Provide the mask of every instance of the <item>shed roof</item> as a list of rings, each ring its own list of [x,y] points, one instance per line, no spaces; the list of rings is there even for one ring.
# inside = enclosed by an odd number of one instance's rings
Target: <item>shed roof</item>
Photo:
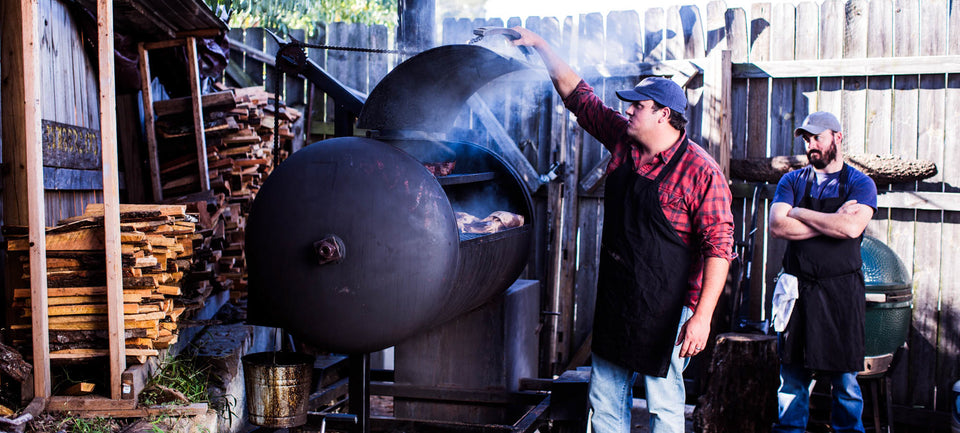
[[[226,31],[229,27],[201,0],[114,0],[114,26],[116,32],[133,36],[140,40],[149,41],[172,39],[187,33],[195,33],[206,30]],[[94,12],[97,10],[97,0],[74,0],[83,7]]]

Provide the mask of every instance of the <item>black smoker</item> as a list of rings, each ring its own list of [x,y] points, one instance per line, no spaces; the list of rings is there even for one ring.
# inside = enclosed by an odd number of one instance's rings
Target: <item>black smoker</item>
[[[246,227],[246,253],[249,275],[248,323],[284,328],[297,338],[321,350],[349,355],[349,396],[351,417],[341,418],[328,412],[321,414],[323,422],[330,421],[352,431],[370,432],[370,353],[397,344],[397,395],[397,414],[431,414],[476,403],[475,417],[463,416],[455,409],[442,415],[448,421],[471,419],[489,432],[532,432],[540,427],[548,415],[553,426],[564,425],[581,432],[586,424],[586,383],[581,375],[565,376],[544,390],[516,394],[519,378],[536,369],[537,327],[540,318],[539,283],[517,279],[528,262],[534,225],[530,195],[521,177],[500,156],[477,144],[453,139],[451,131],[467,100],[482,87],[504,75],[529,68],[519,50],[504,39],[488,38],[484,45],[450,45],[428,50],[400,64],[378,84],[365,101],[306,59],[294,44],[283,45],[277,57],[278,68],[293,59],[307,65],[287,65],[335,98],[337,136],[351,132],[350,113],[358,114],[357,127],[369,130],[367,137],[341,137],[314,143],[294,153],[275,169],[256,196]],[[458,231],[455,213],[461,211],[482,218],[497,210],[524,216],[524,225],[486,235],[466,235]],[[459,390],[431,388],[432,364],[452,372]],[[519,422],[502,424],[491,419],[519,414],[486,409],[504,403],[523,412]],[[447,337],[470,349],[435,355]],[[432,350],[437,364],[421,363],[409,360]],[[478,431],[462,422],[442,424],[444,431],[467,425],[466,431]],[[510,37],[509,29],[488,29],[489,34]],[[451,167],[453,172],[438,176],[430,171]],[[436,430],[439,425],[427,421],[426,428]],[[310,426],[319,423],[312,412]],[[421,396],[431,401],[420,405]]]
[[[426,51],[397,66],[378,84],[364,104],[357,127],[373,130],[370,138],[344,137],[316,142],[293,154],[272,172],[255,198],[246,229],[246,254],[249,270],[249,323],[283,328],[318,349],[340,353],[367,353],[380,350],[476,307],[511,284],[527,264],[532,228],[531,198],[514,170],[493,152],[474,144],[444,139],[468,98],[486,83],[502,75],[525,67],[522,63],[475,45],[449,45]],[[524,216],[525,225],[485,236],[459,234],[455,212],[463,211],[482,218],[499,209]],[[424,166],[455,161],[453,173],[438,178]]]

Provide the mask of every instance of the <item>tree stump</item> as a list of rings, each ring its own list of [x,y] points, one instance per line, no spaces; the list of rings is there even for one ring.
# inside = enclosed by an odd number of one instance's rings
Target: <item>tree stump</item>
[[[779,386],[779,361],[776,347],[776,337],[758,334],[727,333],[719,335],[708,372],[706,391],[699,399],[693,418],[694,431],[706,433],[732,433],[769,432],[778,415],[777,391]]]

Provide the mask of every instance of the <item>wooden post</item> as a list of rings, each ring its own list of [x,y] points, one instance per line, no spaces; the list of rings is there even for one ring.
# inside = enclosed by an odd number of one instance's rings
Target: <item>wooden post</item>
[[[106,260],[108,330],[110,354],[110,390],[112,399],[117,400],[121,398],[121,376],[126,367],[124,329],[120,234],[118,163],[116,113],[115,71],[114,64],[113,2],[109,0],[98,0],[98,39],[100,122],[102,150],[102,163],[104,210],[104,241]],[[31,281],[38,279],[45,281],[45,274],[38,277],[31,275]]]
[[[157,144],[153,105],[153,100],[150,71],[149,66],[149,52],[141,41],[138,45],[140,78],[142,89],[141,88],[144,113],[144,124],[146,135],[151,184],[153,193],[153,201],[160,203],[163,199],[162,186],[160,180],[160,171],[157,152]]]
[[[758,334],[725,333],[718,336],[709,370],[706,391],[699,399],[693,415],[694,431],[705,433],[735,432],[739,433],[768,432],[778,416],[777,390],[779,385],[779,361],[776,347],[776,337]]]
[[[192,37],[188,37],[186,42],[188,54],[189,70],[191,90],[193,101],[194,127],[196,139],[200,183],[202,192],[210,189],[206,143],[205,139],[203,113],[201,97],[201,93],[196,38]]]
[[[398,4],[399,10],[399,25],[397,31],[397,37],[399,49],[405,51],[418,52],[435,46],[435,30],[436,0],[400,0]]]
[[[20,48],[22,66],[23,98],[17,101],[18,105],[22,104],[24,140],[22,144],[26,149],[26,161],[25,168],[30,249],[29,254],[31,286],[31,302],[34,372],[34,391],[36,397],[46,398],[52,394],[49,360],[48,307],[46,269],[45,218],[42,155],[42,137],[40,105],[40,62],[38,22],[39,24],[39,5],[37,0],[22,0],[20,12],[22,44]],[[14,147],[22,143],[9,143]]]

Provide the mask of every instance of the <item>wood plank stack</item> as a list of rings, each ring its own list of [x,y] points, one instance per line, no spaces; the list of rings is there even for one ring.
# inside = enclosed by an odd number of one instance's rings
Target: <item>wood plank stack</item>
[[[209,260],[215,265],[209,277],[215,287],[231,289],[231,298],[235,300],[246,296],[246,268],[243,247],[245,220],[257,192],[277,161],[285,159],[295,137],[293,130],[301,115],[298,110],[273,102],[273,95],[260,86],[243,88],[218,88],[219,92],[202,96],[204,111],[210,191],[200,192],[196,152],[194,148],[191,102],[188,98],[154,102],[154,107],[158,116],[157,131],[161,181],[166,202],[184,204],[190,212],[198,214],[201,227],[211,233],[205,242],[211,249]],[[275,132],[279,138],[280,154],[275,158]]]
[[[193,310],[200,308],[214,288],[203,274],[212,268],[209,240],[210,234],[197,229],[197,217],[187,214],[185,205],[121,205],[121,242],[123,301],[127,362],[144,362],[177,341],[179,322]],[[51,359],[76,360],[107,356],[107,298],[102,204],[89,204],[83,215],[64,220],[56,227],[47,230],[47,265],[50,341]],[[21,284],[14,291],[14,308],[20,312],[19,322],[12,328],[23,332],[19,339],[29,342],[30,316],[29,262],[25,254],[30,246],[24,228],[4,227],[11,261],[15,256],[22,264]]]
[[[244,88],[224,88],[218,92],[201,97],[204,113],[204,127],[207,149],[208,176],[212,190],[240,200],[251,199],[266,174],[272,169],[274,162],[274,125],[280,138],[280,160],[285,157],[293,139],[292,126],[301,116],[298,110],[280,105],[278,109],[272,100],[273,95],[266,92],[262,86]],[[158,117],[156,122],[161,183],[164,197],[174,197],[201,191],[190,98],[177,98],[153,103]]]
[[[230,290],[231,299],[236,300],[246,296],[247,276],[244,249],[244,232],[246,217],[253,200],[253,196],[241,202],[230,203],[225,194],[208,192],[200,197],[192,195],[181,202],[187,206],[188,213],[198,215],[198,225],[206,235],[204,243],[206,247],[199,255],[209,263],[209,270],[203,273],[194,273],[194,279],[198,279],[202,275],[218,290]]]

